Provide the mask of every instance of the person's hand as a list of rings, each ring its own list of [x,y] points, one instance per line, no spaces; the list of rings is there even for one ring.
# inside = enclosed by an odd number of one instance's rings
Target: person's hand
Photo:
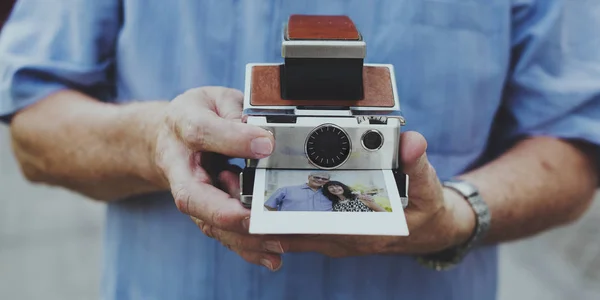
[[[204,87],[187,91],[169,103],[157,135],[154,159],[159,172],[163,177],[163,184],[171,190],[176,206],[182,213],[190,216],[203,230],[205,234],[212,235],[206,228],[214,228],[226,232],[234,232],[240,234],[248,234],[250,211],[242,206],[239,200],[239,191],[231,183],[238,182],[239,170],[229,170],[226,159],[221,156],[244,158],[263,158],[269,155],[274,147],[274,140],[270,132],[258,127],[242,123],[241,118],[243,94],[239,91],[221,87]],[[259,262],[252,255],[240,252],[250,262]],[[214,185],[224,183],[226,192]]]
[[[400,149],[403,165],[403,171],[410,177],[409,184],[409,205],[405,210],[410,235],[406,237],[374,236],[318,235],[292,235],[254,236],[242,235],[213,228],[208,229],[215,238],[221,241],[225,245],[233,246],[255,253],[260,253],[264,250],[263,246],[266,241],[280,252],[317,252],[333,257],[339,257],[375,254],[419,254],[435,252],[466,241],[471,234],[475,225],[475,216],[467,202],[457,194],[452,191],[442,188],[434,169],[430,164],[425,153],[426,147],[426,142],[422,135],[415,132],[407,132],[402,135]],[[283,263],[277,258],[278,267]]]
[[[405,211],[407,221],[410,233],[407,237],[353,236],[341,236],[325,235],[309,238],[313,241],[318,241],[317,248],[313,250],[330,256],[337,257],[376,254],[419,254],[432,253],[465,242],[471,235],[475,226],[475,215],[466,200],[452,190],[443,188],[432,165],[428,161],[426,153],[427,142],[421,134],[414,132],[404,132],[401,138],[400,153],[402,160],[403,170],[409,177],[409,204]],[[298,246],[298,241],[292,241],[288,244],[283,243],[283,249],[291,251],[304,250],[302,245]]]
[[[366,202],[374,202],[374,201],[373,197],[372,197],[368,195],[360,194],[359,196],[358,194],[358,199],[362,200]]]

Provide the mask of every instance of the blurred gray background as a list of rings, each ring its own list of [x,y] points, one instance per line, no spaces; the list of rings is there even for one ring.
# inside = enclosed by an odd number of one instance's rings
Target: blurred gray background
[[[64,190],[28,184],[22,177],[12,155],[7,126],[0,126],[0,299],[5,300],[53,299],[68,300],[98,299],[99,289],[103,215],[103,205]],[[596,300],[600,298],[600,196],[582,220],[574,224],[548,232],[531,239],[501,246],[500,300],[540,299],[549,300],[559,299]]]

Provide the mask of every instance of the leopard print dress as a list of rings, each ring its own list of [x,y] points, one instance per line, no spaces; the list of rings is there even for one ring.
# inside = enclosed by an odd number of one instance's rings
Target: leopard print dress
[[[333,205],[333,211],[344,212],[373,212],[373,210],[367,206],[361,201],[358,199],[355,199],[344,202],[338,202]]]

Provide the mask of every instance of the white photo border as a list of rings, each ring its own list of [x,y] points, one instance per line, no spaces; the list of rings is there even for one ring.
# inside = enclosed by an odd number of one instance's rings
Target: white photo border
[[[342,212],[278,211],[266,211],[264,207],[267,169],[256,169],[252,201],[249,233],[254,234],[329,234],[364,235],[409,236],[409,231],[400,196],[391,170],[381,170],[391,206],[393,212]]]

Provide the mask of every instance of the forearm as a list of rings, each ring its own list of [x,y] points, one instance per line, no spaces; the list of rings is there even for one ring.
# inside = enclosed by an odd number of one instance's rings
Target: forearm
[[[14,152],[24,174],[30,181],[63,187],[99,200],[112,200],[135,194],[163,190],[168,187],[155,168],[153,161],[153,145],[160,118],[161,110],[168,102],[153,102],[118,105],[102,103],[79,93],[71,91],[64,91],[55,94],[19,113],[15,116],[11,125],[12,141]]]
[[[529,236],[550,228],[568,223],[578,218],[585,211],[592,200],[597,186],[598,176],[590,155],[586,155],[582,150],[565,141],[549,138],[533,138],[524,141],[490,164],[461,176],[478,186],[483,197],[489,205],[492,216],[491,228],[487,239],[489,243],[508,241]]]

